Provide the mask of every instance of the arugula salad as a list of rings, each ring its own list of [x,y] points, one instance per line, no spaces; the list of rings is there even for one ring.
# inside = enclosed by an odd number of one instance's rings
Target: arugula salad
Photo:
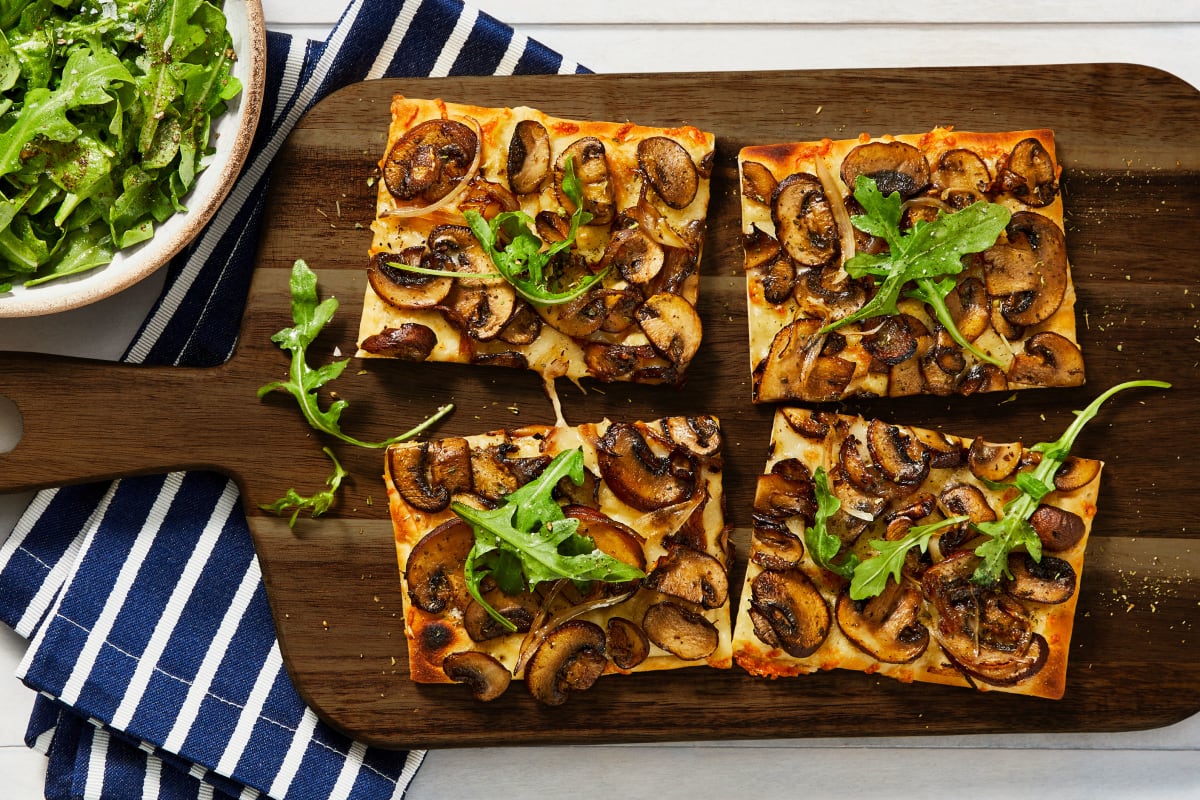
[[[232,69],[236,57],[220,0],[5,0],[0,3],[0,269],[0,291],[9,292],[14,284],[33,286],[108,264],[116,252],[151,238],[157,225],[185,209],[186,196],[211,157],[210,128],[242,88]]]

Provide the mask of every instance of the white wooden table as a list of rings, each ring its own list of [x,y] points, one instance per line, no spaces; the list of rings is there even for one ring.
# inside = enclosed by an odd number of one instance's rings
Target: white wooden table
[[[1029,4],[984,0],[967,3],[933,0],[830,2],[774,0],[609,0],[584,4],[554,0],[477,0],[474,5],[598,72],[627,72],[1112,62],[1141,63],[1167,70],[1200,88],[1200,3],[1195,0],[1051,0]],[[920,776],[954,777],[938,789],[976,798],[1014,796],[1014,777],[1041,796],[1064,798],[1200,798],[1200,719],[1199,715],[1169,728],[1137,733],[1028,736],[989,735],[895,739],[853,738],[750,742],[441,751],[430,753],[408,796],[415,799],[455,796],[521,797],[569,791],[587,796],[587,787],[632,797],[739,797],[751,792],[759,798],[909,796],[929,794]],[[155,296],[162,279],[155,277],[106,302],[49,319],[5,320],[0,326],[0,348],[117,358]],[[46,761],[21,743],[33,694],[11,676],[24,651],[24,641],[0,625],[0,795],[9,800],[41,799]],[[262,0],[270,29],[322,39],[343,9],[343,0]],[[10,528],[23,507],[22,498],[0,497],[0,539]]]

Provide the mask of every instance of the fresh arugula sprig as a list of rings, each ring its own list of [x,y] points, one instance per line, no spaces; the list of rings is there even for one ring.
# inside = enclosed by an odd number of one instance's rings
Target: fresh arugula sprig
[[[299,514],[306,509],[310,510],[311,517],[315,518],[322,515],[331,507],[343,479],[348,475],[330,448],[322,448],[334,465],[334,473],[326,482],[326,488],[306,497],[299,494],[295,488],[289,488],[285,495],[273,503],[259,505],[262,510],[279,515],[292,511],[288,527],[294,527]]]
[[[817,467],[813,476],[817,506],[813,525],[804,529],[804,540],[810,556],[817,565],[847,579],[851,577],[860,560],[851,552],[840,562],[834,562],[842,545],[841,539],[828,531],[827,523],[830,517],[840,509],[842,503],[831,491],[826,470],[822,467]]]
[[[889,578],[899,582],[907,554],[914,547],[918,547],[922,553],[926,552],[932,536],[947,527],[959,524],[968,520],[967,516],[954,516],[931,523],[910,528],[902,538],[895,540],[872,540],[868,545],[879,554],[858,564],[854,569],[848,596],[853,600],[861,600],[880,595],[885,588]]]
[[[490,222],[475,210],[465,210],[464,216],[472,233],[497,269],[497,273],[470,277],[503,277],[518,294],[534,304],[545,306],[565,303],[580,297],[603,279],[608,269],[584,277],[560,292],[551,287],[552,276],[546,271],[554,256],[569,249],[576,241],[580,227],[589,223],[594,216],[584,209],[582,186],[574,170],[572,157],[566,157],[564,164],[563,191],[576,207],[570,218],[568,234],[565,238],[543,249],[545,243],[533,232],[534,220],[525,212],[518,210],[498,213]],[[459,272],[413,266],[395,262],[391,266],[416,273],[439,276],[462,277]]]
[[[453,404],[444,405],[422,423],[399,435],[380,442],[367,442],[345,434],[340,427],[341,414],[348,404],[345,399],[336,399],[325,411],[320,408],[318,390],[341,375],[349,362],[348,358],[313,369],[307,364],[306,351],[337,310],[339,302],[332,296],[318,303],[316,275],[302,259],[294,263],[290,278],[291,305],[294,327],[281,329],[270,339],[292,355],[288,380],[273,382],[263,386],[256,392],[259,399],[274,391],[288,392],[297,400],[306,419],[313,428],[350,444],[366,448],[379,449],[414,437],[452,411]]]
[[[1095,417],[1103,403],[1119,392],[1137,387],[1170,388],[1171,384],[1154,380],[1136,380],[1115,385],[1103,393],[1084,409],[1076,413],[1076,417],[1058,440],[1035,444],[1029,449],[1042,454],[1042,458],[1032,471],[1018,474],[1011,485],[1019,490],[1019,494],[1004,505],[1001,516],[995,521],[978,523],[973,526],[988,537],[974,552],[983,559],[972,576],[974,583],[991,586],[1008,573],[1008,555],[1023,546],[1037,562],[1041,557],[1041,542],[1029,520],[1043,497],[1054,489],[1053,478],[1068,457],[1075,440],[1085,425]]]
[[[457,502],[451,504],[452,511],[470,524],[475,534],[475,544],[466,560],[465,575],[469,593],[494,619],[511,632],[517,627],[483,599],[480,587],[482,580],[490,575],[504,592],[515,593],[531,589],[539,583],[559,580],[621,582],[642,579],[646,573],[598,550],[591,538],[578,533],[579,520],[565,516],[552,494],[562,478],[569,477],[577,486],[583,483],[584,458],[579,448],[559,453],[538,477],[505,497],[503,503],[495,509],[482,510]]]
[[[853,226],[888,243],[888,251],[880,254],[859,253],[845,261],[844,268],[854,279],[870,275],[883,279],[873,298],[855,312],[827,324],[818,333],[825,334],[850,323],[878,316],[898,313],[897,303],[902,295],[927,303],[955,342],[982,360],[1001,366],[1000,362],[970,343],[957,328],[944,299],[955,287],[954,276],[962,272],[964,255],[983,251],[994,245],[1011,218],[1010,212],[1002,205],[978,202],[950,214],[941,213],[932,221],[918,220],[907,233],[901,231],[902,202],[898,191],[884,197],[873,178],[858,175],[853,194],[865,213],[851,218]],[[911,282],[916,285],[905,293],[905,286]]]

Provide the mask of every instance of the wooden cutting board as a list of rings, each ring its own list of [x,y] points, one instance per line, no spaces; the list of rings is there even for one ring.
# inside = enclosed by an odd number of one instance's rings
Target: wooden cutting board
[[[399,80],[361,83],[331,95],[305,117],[278,155],[239,347],[229,363],[211,370],[122,366],[32,355],[0,354],[0,392],[16,402],[24,417],[24,438],[0,463],[0,492],[183,468],[220,470],[239,481],[287,665],[301,694],[325,720],[367,743],[388,747],[1036,731],[1116,731],[1162,726],[1200,711],[1200,541],[1197,402],[1200,324],[1200,94],[1174,77],[1139,66],[1103,64],[1041,67]],[[382,152],[392,92],[487,105],[533,105],[555,115],[669,125],[687,122],[716,133],[718,146],[699,310],[707,328],[685,389],[617,385],[559,386],[569,423],[711,411],[722,418],[727,437],[725,484],[739,558],[735,586],[744,570],[753,482],[765,462],[772,408],[751,406],[737,201],[736,152],[745,144],[923,131],[940,124],[964,130],[1055,129],[1062,164],[1067,228],[1089,384],[1082,388],[960,398],[860,402],[846,409],[994,441],[1054,439],[1092,396],[1131,377],[1171,379],[1174,390],[1120,394],[1078,440],[1075,453],[1106,460],[1099,512],[1083,575],[1066,697],[1057,702],[898,682],[843,671],[775,681],[704,668],[604,680],[560,709],[538,708],[519,685],[491,705],[476,704],[458,687],[413,685],[407,677],[399,585],[378,451],[333,447],[351,474],[334,512],[294,527],[257,509],[294,486],[304,495],[321,488],[330,472],[321,437],[307,427],[290,397],[255,398],[258,386],[285,376],[288,360],[268,338],[291,323],[287,279],[293,260],[303,257],[318,272],[321,297],[335,295],[342,307],[308,356],[314,365],[354,352],[373,208],[373,167]],[[354,364],[333,386],[350,404],[342,427],[363,439],[381,439],[407,428],[447,401],[458,407],[436,434],[463,435],[554,418],[536,375],[497,368],[371,361]]]

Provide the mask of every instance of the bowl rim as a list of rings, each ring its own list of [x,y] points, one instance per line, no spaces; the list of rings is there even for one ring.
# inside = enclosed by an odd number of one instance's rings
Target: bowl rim
[[[248,157],[261,114],[266,78],[266,28],[261,0],[230,0],[223,7],[240,6],[245,9],[246,38],[239,59],[249,62],[238,100],[238,123],[227,159],[204,170],[200,177],[209,181],[211,191],[195,207],[189,202],[187,212],[175,215],[156,230],[154,236],[144,243],[118,253],[114,262],[81,274],[84,279],[68,290],[70,278],[45,284],[47,289],[58,289],[39,294],[36,286],[9,297],[0,297],[0,318],[28,317],[53,314],[86,306],[114,295],[138,283],[158,271],[193,241],[212,220],[234,185]],[[138,261],[128,261],[121,256],[134,253],[139,256]],[[194,197],[195,186],[186,198]],[[134,263],[133,267],[112,269]],[[173,226],[169,224],[174,220],[181,220]]]

